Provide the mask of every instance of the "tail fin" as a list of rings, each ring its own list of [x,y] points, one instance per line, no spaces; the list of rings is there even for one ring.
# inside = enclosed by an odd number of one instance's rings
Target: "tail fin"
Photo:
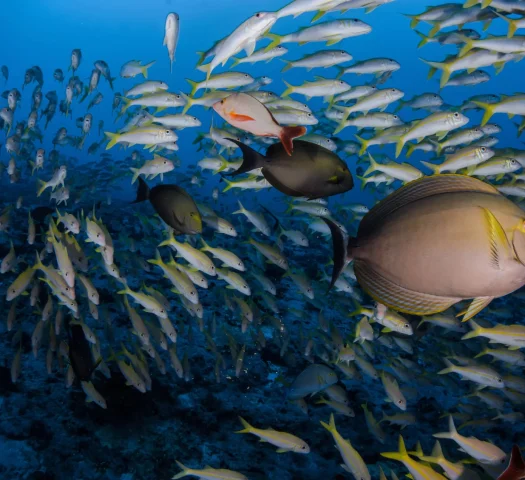
[[[281,42],[282,36],[270,33],[266,33],[265,37],[270,39],[271,43],[266,47],[265,46],[265,51],[268,51],[279,45]]]
[[[293,152],[293,139],[299,137],[303,136],[307,131],[304,126],[286,126],[281,129],[280,139],[282,143],[285,150],[290,157]]]
[[[234,188],[234,183],[230,181],[223,175],[221,180],[225,182],[227,185],[222,191],[223,193],[228,191]]]
[[[324,222],[329,226],[332,237],[334,266],[333,267],[331,282],[328,291],[333,287],[349,260],[349,247],[350,243],[347,244],[346,238],[344,234],[337,224],[331,220],[324,217],[321,217]]]
[[[237,433],[251,433],[254,429],[244,418],[240,417],[239,418],[244,428],[241,430],[234,432]]]
[[[281,71],[283,73],[291,69],[292,67],[292,63],[293,62],[282,59],[280,60],[286,63],[286,64]]]
[[[206,52],[199,51],[195,52],[199,55],[199,59],[197,63],[197,66],[200,66],[205,61],[206,57]]]
[[[440,173],[440,165],[431,164],[431,163],[423,161],[420,162],[432,171],[434,175],[436,175]]]
[[[449,432],[443,432],[432,435],[436,438],[453,439],[457,436],[457,431],[455,426],[454,423],[452,415],[449,415]]]
[[[122,96],[119,97],[123,104],[121,111],[121,115],[126,112],[131,105],[131,102],[132,100]]]
[[[429,21],[427,22],[433,25],[432,29],[429,32],[429,37],[432,38],[441,30],[441,23],[438,21]]]
[[[104,132],[105,134],[109,139],[110,140],[106,147],[106,150],[110,149],[117,143],[120,136],[118,133],[106,132]]]
[[[439,441],[436,441],[431,454],[432,456],[437,458],[444,457],[442,449]]]
[[[485,126],[494,114],[495,112],[495,104],[490,104],[482,102],[477,101],[473,101],[474,104],[485,111],[482,121],[481,126]]]
[[[398,452],[388,452],[380,453],[383,457],[395,460],[402,461],[408,458],[408,455],[403,438],[400,434],[399,438],[398,447]]]
[[[153,61],[143,66],[141,66],[141,70],[142,74],[146,80],[148,77],[148,70],[152,65],[156,63],[156,61]]]
[[[459,58],[464,56],[474,48],[474,40],[464,35],[458,34],[458,36],[461,40],[461,41],[465,43],[464,47],[460,50],[459,54]]]
[[[150,190],[148,186],[144,180],[139,176],[138,178],[139,184],[135,201],[131,203],[139,203],[149,199],[149,196]]]
[[[402,151],[404,147],[405,143],[404,137],[400,137],[397,142],[396,147],[396,151],[395,155],[397,159],[398,158]]]
[[[238,199],[239,209],[239,210],[233,212],[232,214],[242,214],[246,211],[245,210],[241,202]]]
[[[483,350],[472,358],[476,359],[479,358],[488,354],[489,353],[488,349],[483,349]]]
[[[200,239],[203,245],[203,248],[202,246],[201,251],[210,251],[210,247],[209,246],[202,237]]]
[[[38,197],[44,192],[47,187],[47,183],[39,179],[37,179],[38,188],[37,193],[37,197]]]
[[[415,30],[415,32],[421,39],[418,45],[417,46],[418,49],[424,46],[430,42],[430,38],[421,32],[417,30]]]
[[[148,262],[149,263],[160,266],[164,263],[163,262],[162,258],[158,249],[156,249],[155,259],[151,259],[147,260]]]
[[[264,156],[245,144],[234,139],[226,138],[230,141],[234,143],[241,149],[243,156],[243,162],[241,166],[237,170],[233,172],[228,174],[223,174],[226,176],[235,176],[260,168],[263,166],[266,159]],[[291,138],[290,141],[291,144]]]
[[[359,152],[359,156],[361,156],[365,153],[368,148],[368,140],[361,137],[356,134],[354,136],[361,145],[361,148]],[[366,171],[365,174],[366,175],[367,175]]]
[[[444,361],[444,362],[447,366],[447,368],[441,370],[437,373],[440,375],[446,374],[454,372],[454,367],[455,367],[449,360],[445,358]],[[440,437],[435,437],[438,438],[442,438]]]
[[[293,93],[294,86],[290,84],[284,80],[283,81],[287,88],[283,93],[282,95],[283,99],[284,97],[288,97],[291,93]]]
[[[187,468],[187,467],[180,462],[178,461],[176,461],[177,464],[182,471],[174,476],[173,478],[172,476],[172,480],[176,480],[192,474],[192,469]]]
[[[327,424],[324,422],[320,422],[322,426],[332,434],[338,433],[337,432],[334,416],[333,414],[330,415],[329,424]]]
[[[525,470],[525,463],[522,456],[521,451],[519,446],[515,444],[512,449],[509,464],[507,468],[499,478],[501,479],[514,478],[523,478]]]
[[[368,154],[370,162],[370,167],[364,172],[363,176],[368,176],[368,175],[376,170],[377,170],[377,163],[374,159],[370,153]]]
[[[420,57],[420,60],[427,64],[430,68],[429,73],[427,77],[427,79],[431,79],[436,71],[440,69],[442,69],[442,64],[443,63],[439,62],[428,61]]]
[[[199,87],[199,86],[198,82],[195,81],[190,79],[187,79],[185,80],[189,83],[192,88],[192,89],[189,96],[192,97],[197,91]]]
[[[406,154],[406,158],[410,158],[411,156],[414,152],[417,146],[417,144],[409,144],[407,148]]]
[[[413,29],[415,29],[419,23],[419,19],[417,17],[419,16],[412,14],[401,14],[411,19],[410,26]]]
[[[234,57],[232,59],[233,61],[231,67],[232,68],[234,68],[241,63],[241,59],[238,59]]]
[[[465,340],[478,337],[482,332],[483,329],[473,320],[469,320],[469,324],[471,327],[473,329],[462,337],[462,340]]]
[[[140,175],[140,169],[136,168],[130,168],[130,169],[133,173],[132,184],[134,184],[137,179]]]
[[[42,262],[39,254],[37,250],[36,254],[36,258],[34,266],[33,264],[33,269],[36,270],[43,270],[44,268],[44,266]]]
[[[180,92],[180,93],[182,97],[185,101],[186,103],[183,109],[182,114],[184,114],[190,109],[194,102],[193,103],[193,98],[187,95],[182,92]]]

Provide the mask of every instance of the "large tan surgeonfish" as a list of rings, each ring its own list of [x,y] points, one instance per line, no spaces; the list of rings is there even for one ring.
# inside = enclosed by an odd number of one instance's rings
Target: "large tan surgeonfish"
[[[473,299],[463,316],[463,321],[470,319],[484,308],[495,298],[509,294],[525,284],[525,212],[501,194],[493,186],[476,179],[460,175],[436,175],[416,180],[406,185],[379,202],[361,221],[356,238],[346,239],[340,229],[328,219],[334,246],[334,269],[332,279],[333,284],[347,263],[353,259],[357,281],[371,297],[397,311],[417,315],[427,315],[442,312],[461,300]]]

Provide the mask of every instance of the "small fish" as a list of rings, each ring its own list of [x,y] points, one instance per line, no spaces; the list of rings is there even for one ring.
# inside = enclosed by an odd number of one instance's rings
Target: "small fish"
[[[260,102],[251,96],[244,93],[237,93],[219,101],[213,105],[213,109],[224,119],[234,126],[258,136],[271,137],[275,137],[280,139],[287,153],[291,156],[293,152],[293,139],[301,136],[306,133],[306,128],[302,127],[281,127],[276,121],[268,109]]]
[[[263,442],[267,442],[278,447],[277,453],[293,452],[297,453],[306,454],[310,453],[310,448],[308,444],[299,438],[291,434],[274,430],[270,428],[265,430],[259,429],[252,426],[245,420],[241,416],[239,418],[244,428],[236,433],[249,433],[258,436]]]
[[[139,183],[136,199],[133,203],[140,203],[148,199],[161,218],[171,227],[174,229],[176,235],[185,234],[195,235],[202,232],[202,220],[198,209],[193,199],[183,188],[176,185],[158,185],[150,189],[141,177],[138,177]]]

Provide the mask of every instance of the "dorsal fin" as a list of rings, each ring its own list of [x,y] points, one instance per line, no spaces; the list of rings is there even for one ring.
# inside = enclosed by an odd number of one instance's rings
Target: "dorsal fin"
[[[434,175],[417,179],[402,187],[373,207],[360,223],[358,238],[364,235],[379,221],[396,210],[406,205],[421,199],[440,194],[458,192],[471,192],[488,193],[498,195],[502,195],[495,187],[475,178],[463,175],[448,174],[444,175]]]

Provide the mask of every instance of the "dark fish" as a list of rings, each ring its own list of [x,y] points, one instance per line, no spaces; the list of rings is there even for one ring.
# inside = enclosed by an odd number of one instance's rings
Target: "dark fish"
[[[4,77],[5,81],[5,83],[7,83],[9,75],[8,67],[5,65],[4,64],[1,68],[1,72]]]
[[[76,377],[81,381],[89,381],[94,371],[98,366],[93,360],[91,349],[89,343],[86,339],[81,325],[75,324],[71,325],[69,320],[66,325],[69,342],[69,360]]]
[[[100,93],[98,93],[91,101],[88,105],[87,110],[90,110],[92,107],[101,103],[103,99],[103,95]]]
[[[351,189],[354,184],[352,176],[345,162],[340,159],[336,154],[325,148],[316,144],[300,140],[294,141],[294,151],[290,157],[281,143],[271,145],[264,156],[246,145],[234,139],[228,139],[236,144],[243,151],[243,163],[239,169],[227,176],[234,176],[261,168],[263,176],[271,185],[284,194],[295,197],[305,197],[309,199],[321,198],[343,193]]]
[[[40,107],[42,100],[42,96],[43,96],[41,88],[41,86],[39,85],[35,87],[35,88],[32,95],[32,110],[38,110]]]
[[[64,79],[64,74],[62,70],[60,69],[56,69],[53,74],[54,79],[59,82],[62,83]]]
[[[198,234],[202,232],[202,221],[200,213],[192,197],[181,187],[174,185],[158,185],[150,189],[143,179],[139,177],[139,183],[136,200],[132,203],[137,203],[149,200],[156,211],[164,222],[174,229],[176,235],[183,234]]]
[[[522,456],[520,449],[518,445],[514,445],[512,450],[510,459],[509,464],[506,470],[499,476],[497,480],[520,480],[525,478],[525,463]]]
[[[35,78],[35,75],[32,68],[30,68],[26,70],[24,78],[24,82],[22,88],[31,83],[32,83]]]
[[[43,73],[40,67],[38,66],[33,66],[31,70],[32,70],[33,74],[33,78],[39,85],[41,87],[43,86],[44,80]]]
[[[332,221],[324,219],[332,233],[334,252],[333,284],[347,262],[353,259],[357,280],[366,292],[377,301],[395,310],[416,315],[428,315],[441,312],[462,300],[473,299],[463,316],[464,321],[476,315],[494,299],[508,294],[525,285],[525,232],[522,226],[525,219],[525,212],[490,185],[471,177],[460,175],[435,175],[413,181],[391,194],[375,206],[361,221],[356,238],[350,238],[347,245],[343,234]]]

